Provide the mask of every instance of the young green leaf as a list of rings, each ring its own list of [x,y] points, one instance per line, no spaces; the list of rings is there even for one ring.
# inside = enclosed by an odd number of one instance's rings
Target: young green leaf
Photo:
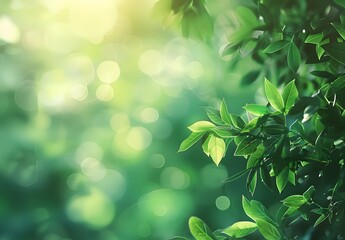
[[[244,237],[256,231],[257,227],[256,223],[247,221],[239,221],[241,222],[237,222],[232,225],[224,230],[223,233],[231,237],[239,238]]]
[[[275,226],[279,226],[278,225],[269,214],[267,209],[264,206],[264,205],[259,202],[254,200],[250,201],[243,196],[242,197],[242,206],[247,216],[254,220],[256,222],[258,222],[260,220],[269,222]]]
[[[235,114],[229,114],[231,121],[231,123],[234,128],[241,129],[245,126],[245,123],[241,117]]]
[[[193,132],[205,132],[210,130],[216,126],[212,123],[208,121],[199,121],[189,126],[188,129],[189,129]]]
[[[287,168],[285,168],[280,172],[276,178],[276,185],[279,192],[280,193],[282,192],[286,185],[288,180],[289,168],[285,167]]]
[[[299,50],[295,44],[296,43],[291,42],[290,45],[287,56],[287,59],[288,65],[293,72],[297,72],[301,62],[301,56]]]
[[[343,39],[345,40],[345,28],[338,22],[333,22],[335,23],[331,23],[331,24],[336,30]]]
[[[279,240],[283,239],[282,235],[281,234],[277,228],[277,227],[266,221],[262,220],[258,220],[257,222],[256,220],[257,226],[260,232],[265,238],[265,239],[274,240]]]
[[[320,43],[322,40],[324,36],[322,32],[320,33],[314,34],[308,35],[308,36],[305,41],[305,43],[316,44]]]
[[[269,102],[273,108],[280,112],[282,112],[284,108],[284,104],[283,99],[278,90],[269,80],[265,79],[265,83],[264,86],[265,90],[265,94]]]
[[[190,217],[188,222],[190,231],[193,236],[196,240],[215,240],[215,239],[212,232],[205,222],[204,222],[200,219],[196,217],[192,216],[193,217]]]
[[[287,114],[294,104],[296,100],[298,97],[298,92],[297,88],[295,84],[295,80],[292,80],[284,87],[282,96],[284,101],[285,108],[284,113]]]
[[[285,40],[280,40],[272,43],[263,50],[263,53],[269,54],[274,53],[284,48],[289,45],[290,42]]]
[[[254,115],[259,116],[260,116],[270,113],[269,109],[265,106],[260,105],[256,104],[248,104],[242,108],[244,109],[248,112]]]
[[[312,197],[315,192],[316,191],[314,186],[310,186],[303,194],[303,197],[307,199],[309,201]]]
[[[289,170],[288,179],[289,182],[294,185],[296,184],[295,181],[295,173],[293,171]]]
[[[202,138],[202,136],[206,133],[202,132],[193,132],[182,142],[179,148],[178,152],[182,152],[187,150],[191,147]]]
[[[215,163],[218,166],[221,160],[225,154],[226,148],[226,146],[224,140],[213,135],[211,135],[210,140],[209,138],[208,149],[209,153],[212,159]]]
[[[220,107],[220,115],[222,120],[226,123],[230,125],[232,125],[232,121],[230,115],[228,111],[227,106],[224,100],[223,100]]]
[[[248,155],[254,153],[257,147],[262,141],[258,139],[248,137],[248,138],[243,139],[239,144],[236,149],[234,155],[237,156],[243,156]]]
[[[261,72],[261,71],[256,70],[258,71],[251,71],[242,77],[240,85],[243,86],[247,86],[256,81],[258,78]]]
[[[230,128],[231,127],[216,127],[211,130],[217,135],[222,138],[229,138],[234,137],[238,135],[238,131],[235,130]]]
[[[249,157],[247,162],[246,167],[247,168],[257,167],[258,166],[260,162],[260,158],[263,154],[264,153],[266,148],[265,147],[263,143],[260,143],[254,153],[252,153]]]
[[[285,206],[290,207],[296,207],[298,208],[304,204],[307,203],[308,200],[303,196],[301,195],[292,195],[288,197],[283,200],[282,201]]]
[[[338,42],[334,42],[332,43],[326,44],[322,46],[322,47],[327,53],[330,57],[339,62],[343,64],[345,64],[345,43],[341,42],[343,43]]]

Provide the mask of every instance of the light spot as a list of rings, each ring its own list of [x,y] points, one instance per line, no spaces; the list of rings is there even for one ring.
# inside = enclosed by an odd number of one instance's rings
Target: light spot
[[[153,154],[150,159],[150,163],[153,168],[159,168],[163,167],[165,163],[165,159],[163,155],[161,154]]]
[[[85,158],[81,163],[81,168],[84,174],[92,180],[94,181],[98,181],[104,178],[106,171],[106,170],[103,164],[98,160],[94,158]]]
[[[11,43],[17,43],[20,39],[20,33],[19,29],[15,23],[7,16],[2,16],[0,19],[0,30],[1,28],[0,35],[0,39],[6,42]]]
[[[112,61],[104,61],[100,63],[97,68],[97,74],[100,80],[105,83],[109,83],[109,84],[114,82],[119,79],[120,73],[120,68],[118,64],[116,62]]]
[[[144,52],[140,57],[138,65],[139,65],[139,69],[144,73],[151,76],[151,75],[155,75],[161,72],[163,66],[162,65],[162,56],[160,52],[156,50],[148,50]]]
[[[96,91],[96,95],[98,99],[105,102],[108,101],[112,100],[114,96],[114,92],[112,87],[111,86],[106,84],[103,84],[99,86]]]
[[[197,61],[193,61],[187,65],[187,75],[192,79],[198,79],[202,77],[204,73],[204,69],[203,65],[199,62]]]
[[[82,84],[75,83],[77,84],[72,84],[70,91],[72,98],[77,99],[75,100],[81,101],[85,100],[88,94],[88,89],[86,85]]]
[[[147,223],[141,223],[137,228],[138,235],[144,238],[146,238],[150,236],[151,234],[151,226]]]
[[[125,114],[120,113],[116,113],[111,117],[110,124],[112,129],[116,132],[123,132],[129,129],[130,125],[129,117]]]
[[[81,163],[85,158],[89,158],[102,159],[103,154],[103,150],[102,149],[97,143],[88,141],[87,142],[83,142],[77,149],[75,156],[76,161],[79,163]]]
[[[189,186],[190,182],[190,178],[188,174],[178,168],[174,167],[169,167],[165,169],[164,169],[161,175],[161,183],[167,187],[177,189],[185,189]]]
[[[67,205],[67,216],[73,221],[78,223],[82,223],[96,230],[101,229],[105,227],[111,223],[115,215],[115,207],[111,200],[101,191],[96,189],[91,189],[89,193],[84,195],[76,195],[70,199]]]
[[[229,208],[230,206],[230,201],[228,197],[224,196],[219,196],[216,200],[215,202],[216,206],[218,209],[223,211]]]
[[[134,127],[129,131],[127,135],[127,139],[126,139],[129,146],[136,150],[143,150],[147,148],[151,145],[152,139],[152,133],[145,128],[141,127]]]
[[[158,111],[154,108],[146,108],[140,112],[140,120],[145,123],[152,123],[158,120],[159,116],[159,115]]]

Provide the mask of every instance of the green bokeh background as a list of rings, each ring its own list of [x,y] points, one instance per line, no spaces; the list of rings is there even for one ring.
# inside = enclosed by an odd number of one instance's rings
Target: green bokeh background
[[[215,1],[209,9],[216,18],[214,35],[208,44],[195,40],[181,38],[174,25],[163,30],[160,17],[151,16],[154,0],[70,0],[59,1],[45,0],[3,0],[0,4],[0,208],[0,240],[29,239],[55,240],[60,239],[166,239],[178,235],[189,236],[187,220],[192,215],[203,218],[213,229],[226,227],[243,215],[240,203],[240,195],[246,190],[242,180],[229,184],[222,184],[223,179],[233,174],[245,164],[242,159],[232,157],[230,153],[217,168],[198,146],[185,153],[177,153],[180,142],[189,135],[187,126],[200,119],[207,119],[202,106],[219,106],[219,100],[224,98],[232,112],[242,114],[241,106],[254,101],[260,101],[262,94],[259,81],[246,88],[239,87],[240,76],[258,67],[247,59],[234,66],[220,58],[219,50],[226,42],[229,32],[228,24],[231,7],[227,1]]]

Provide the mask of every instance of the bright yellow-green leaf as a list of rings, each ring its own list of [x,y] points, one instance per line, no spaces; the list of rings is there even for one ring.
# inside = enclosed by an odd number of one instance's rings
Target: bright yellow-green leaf
[[[212,159],[215,163],[218,166],[222,159],[224,155],[226,150],[226,146],[224,140],[213,135],[212,134],[209,140],[208,147],[208,149],[209,153]]]
[[[208,131],[214,127],[216,126],[212,123],[208,121],[199,121],[195,123],[188,127],[188,129],[189,129],[193,132],[204,132]]]
[[[224,230],[223,233],[227,234],[229,236],[237,238],[245,237],[253,232],[257,229],[257,227],[256,223],[247,221],[239,221],[241,222],[237,222],[232,225]]]
[[[284,104],[283,99],[278,90],[269,80],[265,79],[264,90],[265,88],[265,94],[268,100],[272,107],[278,111],[282,112],[284,108]]]
[[[192,146],[198,141],[200,140],[205,133],[203,132],[194,132],[190,134],[188,138],[187,138],[182,142],[178,151],[178,152],[182,152],[187,150]]]

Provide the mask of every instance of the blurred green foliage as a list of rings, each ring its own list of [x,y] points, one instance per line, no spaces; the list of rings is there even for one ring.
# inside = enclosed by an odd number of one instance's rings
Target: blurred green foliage
[[[188,234],[187,223],[190,215],[197,214],[214,220],[214,226],[223,226],[231,218],[236,218],[240,202],[232,201],[229,189],[236,186],[220,184],[230,174],[224,165],[217,167],[209,163],[197,148],[185,154],[177,154],[178,146],[187,133],[184,127],[205,116],[202,106],[218,106],[217,99],[225,97],[233,103],[232,110],[240,112],[240,105],[252,100],[256,89],[255,84],[245,89],[240,88],[241,73],[248,67],[244,64],[233,67],[219,60],[218,49],[223,43],[225,33],[214,29],[219,36],[208,40],[208,46],[202,42],[183,38],[173,29],[162,30],[160,19],[151,14],[155,1],[141,1],[139,6],[136,1],[112,0],[85,0],[62,1],[39,0],[27,1],[1,1],[0,8],[0,227],[0,240],[42,239],[46,240],[65,239],[167,239],[178,234]],[[222,4],[229,5],[228,1],[221,1],[214,6],[213,12],[221,12]],[[220,18],[215,25],[224,24]],[[213,25],[205,20],[211,30]],[[235,188],[231,194],[241,191]],[[225,70],[231,67],[231,72]]]

